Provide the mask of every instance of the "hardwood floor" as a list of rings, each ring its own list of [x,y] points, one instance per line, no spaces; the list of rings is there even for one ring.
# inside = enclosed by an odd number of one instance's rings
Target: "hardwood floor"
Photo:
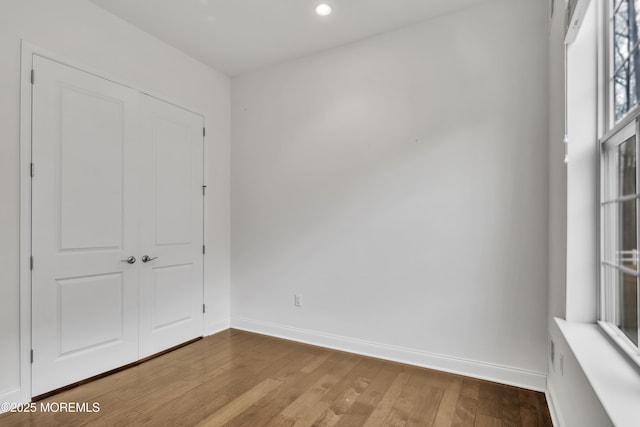
[[[0,415],[0,426],[74,426],[78,425],[105,426],[438,426],[552,426],[544,394],[447,373],[345,353],[236,330],[227,330],[131,368],[63,392],[35,403],[36,413],[11,413]],[[54,412],[60,404],[69,402],[86,403],[89,409],[95,403],[99,404],[99,412]],[[42,406],[50,405],[51,412],[41,412]]]

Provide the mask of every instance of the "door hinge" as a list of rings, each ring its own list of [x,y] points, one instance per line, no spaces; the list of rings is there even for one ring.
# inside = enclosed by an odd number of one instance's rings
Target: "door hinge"
[[[204,303],[202,306],[203,313],[206,313],[206,307]]]
[[[31,349],[30,354],[30,362],[33,363],[34,361],[34,351],[35,350]]]
[[[34,260],[33,256],[30,256],[30,270],[33,270],[34,266]]]
[[[30,77],[31,81],[32,86],[35,82],[35,72],[33,68],[31,71]]]
[[[207,136],[206,135],[206,128],[203,127],[203,137]]]
[[[202,250],[203,256],[206,252],[206,247],[207,246],[203,245]]]
[[[203,196],[205,195],[207,186],[206,185],[202,185],[202,190]]]
[[[34,175],[34,163],[31,163],[30,166],[30,175],[33,179]]]

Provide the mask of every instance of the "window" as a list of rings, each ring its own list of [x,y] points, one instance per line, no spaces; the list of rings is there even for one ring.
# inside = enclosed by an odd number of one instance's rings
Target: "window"
[[[611,129],[601,143],[600,235],[601,239],[600,254],[601,269],[600,280],[600,319],[608,331],[613,333],[626,349],[637,354],[639,346],[639,245],[639,212],[640,194],[638,190],[638,164],[640,111],[636,106],[640,97],[640,63],[639,34],[640,12],[636,7],[636,0],[608,0],[610,38],[611,42],[608,69],[610,73],[608,88],[612,102],[609,113]]]
[[[639,15],[636,6],[636,0],[613,0],[613,10],[611,27],[613,31],[612,38],[613,43],[612,56],[612,75],[613,115],[616,122],[637,104],[640,97],[640,77],[640,52],[638,44],[639,38]]]
[[[633,122],[603,144],[602,161],[602,177],[601,218],[602,222],[601,233],[602,238],[601,257],[602,270],[601,277],[603,301],[602,320],[616,327],[634,346],[638,347],[638,205],[637,177],[638,145],[636,123]]]

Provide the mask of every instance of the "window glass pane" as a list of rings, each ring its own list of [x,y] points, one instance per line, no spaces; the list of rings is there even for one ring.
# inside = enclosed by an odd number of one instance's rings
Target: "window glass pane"
[[[630,40],[628,14],[628,5],[626,0],[623,3],[614,15],[613,24],[614,58],[614,70],[617,70],[620,65],[629,56],[630,48]]]
[[[637,346],[638,344],[638,281],[636,277],[619,271],[619,300],[617,325],[626,336]]]
[[[604,286],[603,286],[601,295],[603,299],[603,303],[602,307],[603,311],[601,314],[601,320],[614,324],[618,323],[616,319],[617,311],[617,288],[618,270],[612,267],[603,264],[602,269],[602,274],[601,279]]]
[[[614,18],[614,24],[616,32],[613,34],[622,36],[623,41],[626,37],[627,45],[627,52],[625,56],[628,56],[631,50],[639,40],[639,15],[638,6],[640,6],[640,1],[636,0],[624,0],[621,3]]]
[[[618,165],[619,149],[610,149],[602,153],[602,167],[601,176],[603,180],[602,191],[601,195],[602,201],[611,201],[616,199],[619,197],[619,193],[617,180],[619,173],[618,171],[619,167]]]
[[[636,150],[635,135],[618,146],[618,164],[619,196],[632,195],[636,194]]]
[[[629,11],[629,22],[628,26],[630,35],[631,36],[629,44],[632,49],[637,43],[639,39],[640,34],[639,30],[640,30],[639,22],[640,14],[638,8],[640,5],[640,1],[636,0],[627,0]]]
[[[623,115],[631,109],[638,101],[637,84],[636,86],[637,75],[640,75],[640,66],[636,70],[636,58],[638,55],[638,51],[636,51],[629,59],[615,75],[614,78],[614,90],[615,116],[616,120],[620,119]]]
[[[638,52],[636,49],[631,55],[628,62],[628,67],[627,71],[628,77],[628,104],[627,111],[637,104],[638,100],[637,85],[638,76],[640,75],[640,68],[636,69],[640,63],[638,56]]]
[[[637,271],[638,258],[636,226],[637,221],[636,212],[637,200],[630,200],[618,204],[618,225],[617,264]]]
[[[614,104],[614,116],[617,121],[628,111],[636,105],[640,96],[636,88],[640,73],[640,67],[636,68],[640,63],[640,55],[637,45],[640,38],[640,14],[636,7],[640,5],[640,0],[623,0],[615,10],[613,18],[613,72],[612,85]]]
[[[630,87],[629,74],[629,62],[625,62],[622,68],[614,75],[614,96],[615,118],[617,122],[629,109],[630,101],[630,95],[629,91]]]
[[[602,233],[601,260],[616,264],[617,230],[616,222],[618,207],[618,203],[612,203],[610,204],[606,204],[602,206]]]

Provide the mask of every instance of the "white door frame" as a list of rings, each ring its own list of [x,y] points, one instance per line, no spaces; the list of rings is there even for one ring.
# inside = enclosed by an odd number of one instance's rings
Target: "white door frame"
[[[187,108],[164,97],[109,76],[104,73],[85,66],[48,50],[44,49],[22,40],[21,45],[20,100],[20,217],[19,277],[20,295],[19,315],[20,319],[20,403],[27,403],[31,401],[32,395],[31,354],[32,339],[31,332],[32,328],[31,321],[32,317],[31,302],[31,255],[32,251],[31,224],[32,199],[31,188],[32,128],[32,93],[31,72],[33,65],[33,56],[37,55],[62,64],[97,76],[169,103],[198,115],[202,117],[205,128],[207,121],[205,115],[191,108]],[[205,136],[203,134],[203,185],[207,185],[206,151]],[[206,203],[203,203],[203,245],[205,245],[206,216]],[[206,279],[206,263],[203,261],[203,301],[206,301],[205,287]],[[208,313],[204,314],[202,335],[205,335]]]

